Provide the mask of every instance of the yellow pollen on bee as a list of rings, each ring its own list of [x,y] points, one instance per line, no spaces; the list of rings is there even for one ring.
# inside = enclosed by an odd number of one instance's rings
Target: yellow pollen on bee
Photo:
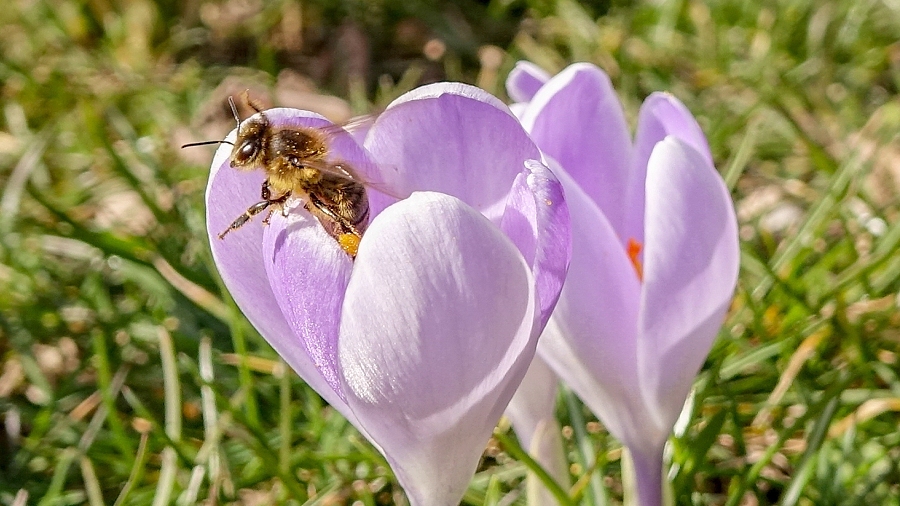
[[[637,274],[639,281],[643,281],[643,267],[639,256],[643,248],[642,244],[633,238],[629,238],[627,245],[627,254]]]
[[[343,233],[338,236],[337,240],[341,248],[354,259],[357,254],[360,242],[360,237],[351,233]]]

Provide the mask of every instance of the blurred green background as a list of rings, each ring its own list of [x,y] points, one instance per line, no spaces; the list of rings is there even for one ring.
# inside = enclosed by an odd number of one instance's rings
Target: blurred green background
[[[505,99],[503,80],[517,59],[529,59],[553,74],[574,61],[594,61],[611,75],[632,122],[645,95],[666,89],[687,104],[709,137],[715,160],[733,193],[741,226],[742,274],[733,309],[695,387],[690,421],[672,437],[670,475],[676,504],[900,504],[900,254],[900,3],[894,0],[827,1],[661,0],[652,2],[543,0],[277,1],[9,0],[0,12],[0,504],[406,504],[384,460],[354,429],[291,373],[239,313],[216,275],[205,234],[203,195],[212,148],[178,149],[185,142],[221,138],[234,124],[224,98],[248,88],[265,104],[314,109],[337,121],[381,108],[396,96],[422,83],[448,79],[474,83]],[[571,393],[563,391],[558,408],[571,464],[573,504],[618,504],[622,500],[621,449]],[[523,505],[526,466],[493,440],[464,504]]]

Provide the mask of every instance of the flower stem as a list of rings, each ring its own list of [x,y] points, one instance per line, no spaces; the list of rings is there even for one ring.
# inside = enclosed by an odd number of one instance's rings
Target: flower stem
[[[661,448],[659,451],[646,452],[642,453],[631,451],[631,459],[634,470],[634,489],[637,494],[637,500],[631,503],[640,506],[662,506],[663,462],[663,453]]]
[[[507,453],[524,464],[532,472],[537,476],[557,501],[559,505],[566,506],[574,506],[574,503],[567,493],[548,472],[511,438],[499,430],[495,430],[493,435]]]

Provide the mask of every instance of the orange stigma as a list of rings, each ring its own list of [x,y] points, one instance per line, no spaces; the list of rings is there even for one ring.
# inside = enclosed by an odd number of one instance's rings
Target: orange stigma
[[[643,281],[643,267],[639,256],[642,250],[642,244],[633,238],[629,238],[627,246],[627,252],[628,256],[631,261],[639,279],[639,281]]]

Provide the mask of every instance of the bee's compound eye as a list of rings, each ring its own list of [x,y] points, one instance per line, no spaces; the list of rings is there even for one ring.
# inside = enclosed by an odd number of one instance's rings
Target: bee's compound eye
[[[237,157],[240,162],[246,161],[253,157],[253,156],[257,150],[257,146],[255,142],[247,142],[240,147]]]

